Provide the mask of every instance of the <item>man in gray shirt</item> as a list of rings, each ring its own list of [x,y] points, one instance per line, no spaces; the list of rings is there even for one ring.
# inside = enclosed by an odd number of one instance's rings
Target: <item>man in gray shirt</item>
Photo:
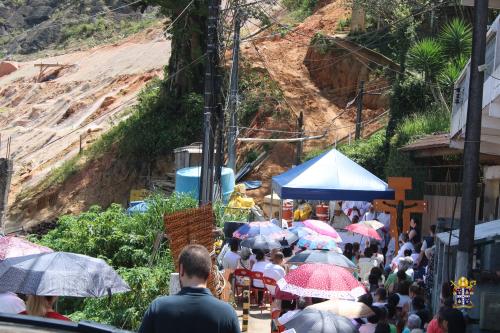
[[[239,321],[234,310],[230,305],[215,298],[207,287],[207,282],[212,266],[210,256],[206,248],[200,245],[188,245],[181,252],[179,259],[179,274],[182,290],[177,295],[159,297],[152,302],[145,314],[138,333],[194,333],[198,332],[209,333],[240,333]]]

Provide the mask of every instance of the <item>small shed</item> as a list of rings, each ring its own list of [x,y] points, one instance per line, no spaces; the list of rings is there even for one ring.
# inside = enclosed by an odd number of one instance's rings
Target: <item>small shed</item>
[[[484,330],[500,331],[500,327],[495,322],[496,318],[500,318],[500,220],[496,220],[475,225],[474,244],[473,277],[468,277],[477,282],[472,300],[474,307],[467,313],[474,322],[480,323],[471,332],[481,332]],[[438,312],[440,301],[440,292],[442,283],[446,281],[452,281],[455,277],[455,270],[456,256],[459,239],[459,229],[438,233],[436,239],[434,275],[434,290],[432,302],[434,312]]]
[[[200,166],[202,158],[202,143],[192,143],[191,145],[183,147],[177,148],[174,150],[175,160],[175,171],[185,168],[190,167]]]

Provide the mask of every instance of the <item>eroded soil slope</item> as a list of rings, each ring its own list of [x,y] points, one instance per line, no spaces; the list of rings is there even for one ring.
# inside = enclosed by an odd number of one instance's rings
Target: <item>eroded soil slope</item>
[[[170,51],[170,42],[165,40],[160,29],[150,29],[116,44],[99,47],[89,50],[18,64],[19,70],[0,78],[0,132],[3,138],[0,155],[6,155],[6,138],[11,137],[12,143],[10,149],[14,164],[14,173],[10,198],[11,212],[16,210],[16,197],[22,190],[36,185],[53,169],[79,152],[81,140],[83,149],[101,134],[127,116],[129,107],[136,103],[138,93],[147,82],[163,73],[163,66],[168,62]],[[47,69],[40,78],[40,68],[35,64],[65,64],[65,68],[52,67]],[[30,221],[7,221],[13,226]]]

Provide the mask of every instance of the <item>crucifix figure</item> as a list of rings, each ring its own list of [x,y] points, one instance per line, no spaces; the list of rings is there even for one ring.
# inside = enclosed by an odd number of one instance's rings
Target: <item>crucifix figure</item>
[[[395,238],[396,252],[399,248],[398,240],[400,234],[405,230],[409,229],[410,217],[410,213],[422,213],[426,211],[427,205],[426,201],[418,200],[405,200],[405,191],[412,189],[412,178],[404,177],[388,177],[388,186],[395,191],[395,200],[374,200],[374,206],[376,211],[380,211],[389,212],[391,217],[390,230],[390,236]]]

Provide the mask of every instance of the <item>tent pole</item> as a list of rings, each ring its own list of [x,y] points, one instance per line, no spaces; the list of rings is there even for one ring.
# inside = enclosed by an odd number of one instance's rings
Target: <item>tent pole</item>
[[[271,184],[271,194],[270,211],[270,220],[274,219],[273,218],[273,213],[274,197],[274,192],[272,188],[272,181]]]
[[[279,219],[281,226],[282,224],[282,214],[283,204],[283,200],[280,196],[280,200],[279,215]]]

